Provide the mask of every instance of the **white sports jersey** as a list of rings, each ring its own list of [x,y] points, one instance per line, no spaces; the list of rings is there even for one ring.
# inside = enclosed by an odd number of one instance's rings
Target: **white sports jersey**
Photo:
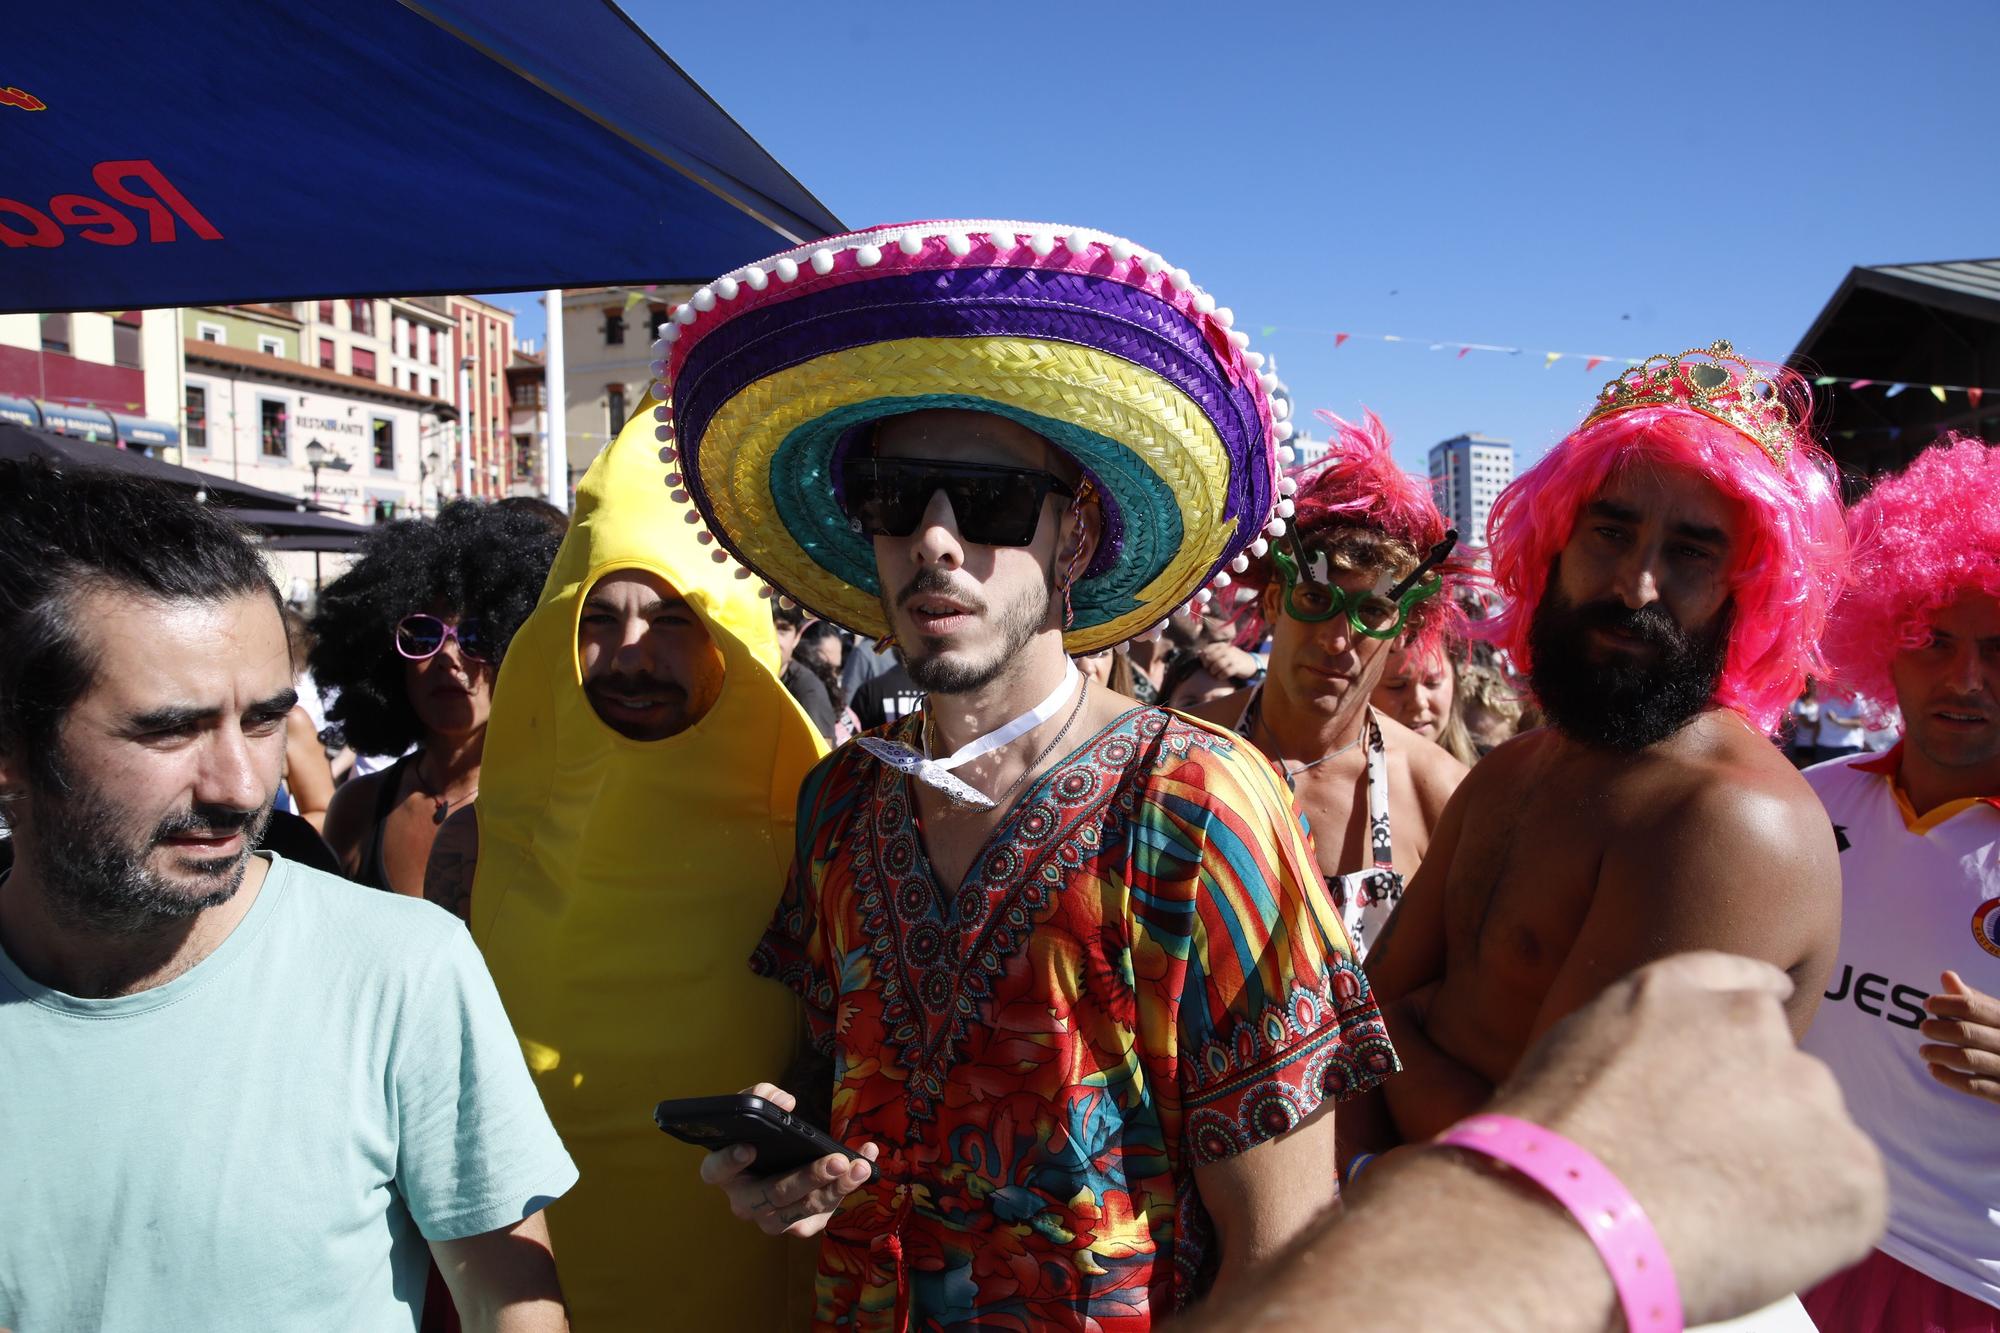
[[[2000,1307],[2000,1106],[1939,1085],[1917,1054],[1923,1001],[1940,986],[1940,972],[1950,969],[1977,990],[2000,995],[2000,803],[1990,799],[1954,802],[1917,820],[1894,781],[1901,747],[1882,755],[1845,757],[1805,772],[1834,823],[1843,877],[1843,918],[1840,954],[1812,1028],[1801,1046],[1833,1068],[1855,1121],[1876,1141],[1887,1167],[1892,1215],[1880,1249],[1898,1261],[1977,1299]]]

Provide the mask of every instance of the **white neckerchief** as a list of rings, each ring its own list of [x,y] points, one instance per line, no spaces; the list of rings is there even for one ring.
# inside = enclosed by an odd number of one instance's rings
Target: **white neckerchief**
[[[999,727],[980,736],[943,758],[931,758],[926,752],[905,744],[876,737],[860,737],[858,743],[863,749],[886,764],[945,793],[954,802],[975,808],[992,809],[994,801],[953,775],[952,770],[1003,747],[1053,718],[1067,702],[1082,678],[1072,659],[1065,658],[1066,672],[1054,690],[1039,704]]]

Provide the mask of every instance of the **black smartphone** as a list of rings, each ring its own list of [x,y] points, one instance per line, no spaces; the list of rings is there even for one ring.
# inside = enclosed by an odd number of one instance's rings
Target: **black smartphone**
[[[656,1107],[653,1119],[661,1130],[688,1143],[710,1150],[747,1144],[757,1151],[747,1173],[760,1178],[783,1174],[833,1154],[843,1154],[854,1160],[867,1161],[815,1126],[763,1098],[747,1093],[726,1096],[662,1100]],[[870,1163],[868,1180],[873,1178],[874,1168]]]

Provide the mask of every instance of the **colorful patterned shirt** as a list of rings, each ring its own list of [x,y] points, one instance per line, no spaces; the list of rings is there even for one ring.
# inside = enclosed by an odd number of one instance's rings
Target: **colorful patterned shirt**
[[[909,780],[850,745],[820,764],[801,791],[798,856],[785,894],[751,965],[802,996],[813,1040],[834,1060],[833,1135],[882,1145],[876,1175],[832,1217],[821,1242],[816,1328],[1146,1330],[1204,1291],[1216,1258],[1192,1170],[1288,1132],[1323,1103],[1367,1089],[1398,1067],[1378,1011],[1282,786],[1257,753],[1227,734],[1155,708],[1128,711],[1035,782],[997,829],[956,891],[940,890],[922,847]],[[889,732],[914,743],[915,717]]]

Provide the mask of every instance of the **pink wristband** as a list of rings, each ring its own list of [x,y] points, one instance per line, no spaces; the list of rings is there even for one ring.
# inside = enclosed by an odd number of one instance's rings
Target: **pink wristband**
[[[1682,1333],[1684,1315],[1671,1263],[1645,1211],[1606,1166],[1579,1145],[1541,1126],[1512,1116],[1484,1114],[1467,1118],[1438,1136],[1435,1143],[1472,1150],[1511,1167],[1547,1191],[1572,1214],[1598,1251],[1611,1276],[1631,1333]]]

